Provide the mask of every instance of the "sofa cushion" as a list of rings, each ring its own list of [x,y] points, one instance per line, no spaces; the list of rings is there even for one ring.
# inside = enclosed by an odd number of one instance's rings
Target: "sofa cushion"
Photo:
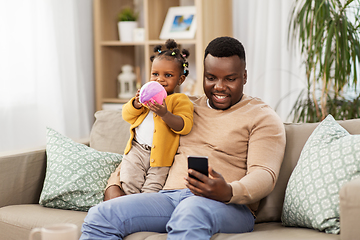
[[[79,237],[81,233],[81,227],[84,219],[87,213],[83,212],[66,210],[55,209],[43,207],[37,204],[24,204],[20,205],[13,205],[0,208],[0,239],[12,240],[27,239],[29,238],[29,234],[32,228],[41,227],[45,225],[60,223],[72,223],[78,226]]]
[[[286,187],[291,174],[299,159],[301,151],[307,140],[313,131],[318,125],[320,123],[285,123],[286,137],[286,145],[284,158],[278,179],[274,189],[268,196],[261,200],[257,213],[256,223],[269,222],[276,221],[280,223]],[[351,119],[353,120],[340,121],[336,121],[351,134],[360,134],[360,119]]]
[[[73,210],[86,211],[91,207],[101,202],[104,196],[103,192],[110,174],[113,172],[122,160],[122,155],[114,153],[104,152],[98,151],[83,144],[77,143],[50,128],[47,128],[47,147],[46,145],[47,161],[46,175],[39,203],[44,206],[48,207]]]
[[[340,235],[332,235],[304,228],[291,228],[282,226],[281,223],[263,223],[261,224],[256,224],[253,232],[238,234],[233,234],[217,233],[212,236],[211,240],[271,240],[336,240],[340,240]],[[123,239],[126,240],[167,240],[167,234],[162,234],[150,232],[138,232],[128,236]]]
[[[130,131],[129,133],[130,126],[127,122],[122,119],[122,112],[113,110],[102,110],[96,112],[95,115],[96,120],[92,128],[90,135],[90,147],[91,147],[99,151],[111,152],[123,154],[127,142],[130,136]]]
[[[301,153],[300,159],[291,175],[286,191],[283,209],[282,220],[284,225],[289,226],[296,226],[312,228],[329,233],[336,234],[340,232],[339,211],[339,190],[343,184],[359,176],[360,176],[360,135],[351,135],[342,127],[337,123],[331,115],[328,115],[313,132],[307,141]]]

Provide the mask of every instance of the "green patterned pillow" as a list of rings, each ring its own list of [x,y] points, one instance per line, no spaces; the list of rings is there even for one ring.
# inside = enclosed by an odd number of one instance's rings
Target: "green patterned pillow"
[[[103,191],[110,175],[116,168],[122,160],[122,155],[114,153],[98,151],[83,144],[77,143],[50,128],[47,128],[47,143],[46,147],[47,161],[46,175],[43,188],[41,194],[39,204],[47,207],[63,209],[68,209],[82,211],[86,211],[91,207],[101,202],[104,196]]]
[[[355,178],[360,176],[360,135],[351,135],[342,127],[337,123],[330,114],[317,126],[307,141],[302,151],[298,162],[289,180],[286,190],[282,216],[283,225],[288,226],[294,226],[312,228],[328,233],[337,234],[340,232],[339,212],[339,190],[343,184]]]

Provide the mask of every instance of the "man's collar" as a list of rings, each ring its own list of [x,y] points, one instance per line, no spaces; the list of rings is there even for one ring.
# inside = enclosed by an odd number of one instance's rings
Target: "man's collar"
[[[209,99],[207,98],[206,102],[208,107],[211,109],[213,109],[210,105],[209,103]]]

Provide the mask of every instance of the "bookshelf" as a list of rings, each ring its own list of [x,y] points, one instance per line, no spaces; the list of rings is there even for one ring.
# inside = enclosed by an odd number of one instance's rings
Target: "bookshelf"
[[[129,64],[136,68],[140,69],[140,79],[143,84],[149,79],[151,66],[150,57],[153,53],[154,46],[160,44],[164,44],[165,40],[160,40],[159,37],[169,7],[188,5],[196,6],[196,19],[197,29],[194,39],[174,39],[183,47],[190,48],[190,54],[189,65],[196,71],[190,71],[189,77],[193,78],[195,81],[191,94],[202,94],[203,62],[203,53],[207,43],[217,36],[232,36],[232,0],[192,0],[188,1],[170,0],[94,0],[94,42],[96,110],[102,110],[104,104],[122,104],[128,101],[128,99],[118,99],[118,84],[117,77],[121,72],[121,67],[125,64]],[[120,42],[118,37],[117,20],[117,15],[124,6],[129,6],[135,8],[140,11],[139,26],[144,28],[145,32],[145,39],[141,42]]]

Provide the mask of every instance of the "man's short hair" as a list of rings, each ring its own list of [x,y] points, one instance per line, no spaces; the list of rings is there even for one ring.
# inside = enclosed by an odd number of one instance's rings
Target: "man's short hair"
[[[245,54],[245,50],[241,42],[240,43],[237,39],[230,37],[219,37],[214,39],[208,44],[208,45],[205,50],[204,61],[208,54],[210,54],[215,57],[230,57],[236,55],[238,55],[240,59],[246,62]]]

